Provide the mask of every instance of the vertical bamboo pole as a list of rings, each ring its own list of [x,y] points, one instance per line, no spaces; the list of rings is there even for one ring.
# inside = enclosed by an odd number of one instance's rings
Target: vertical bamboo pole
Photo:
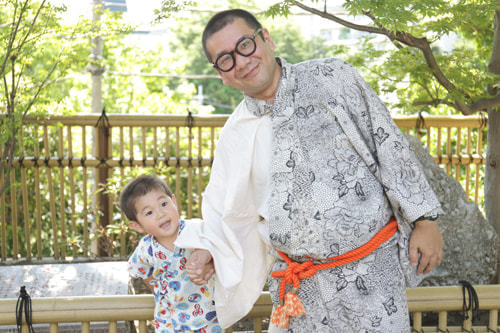
[[[60,258],[59,253],[59,248],[58,244],[59,242],[58,233],[56,212],[54,194],[52,174],[51,168],[46,164],[47,179],[48,185],[49,203],[51,218],[54,256],[56,259]],[[45,157],[46,161],[49,161],[51,156],[50,151],[48,131],[49,131],[47,125],[43,125],[44,134],[43,139],[44,143]]]
[[[438,328],[443,332],[447,332],[447,324],[448,312],[446,311],[439,311],[438,324]]]
[[[73,159],[73,152],[72,137],[73,139],[72,130],[72,126],[68,125],[67,127],[68,157],[69,164],[68,165],[70,188],[71,225],[71,231],[72,235],[77,235],[76,214],[76,206],[75,199],[76,201],[75,188],[74,174]],[[76,259],[78,256],[78,248],[76,244],[73,244],[72,248],[73,256]],[[85,189],[83,188],[80,190],[85,191]]]
[[[449,127],[447,127],[447,143],[446,152],[449,158],[449,160],[446,169],[448,174],[450,175],[451,166],[452,162],[452,158],[451,145],[451,128]]]
[[[200,125],[198,128],[198,162],[199,160],[198,167],[198,183],[197,187],[198,209],[198,215],[197,217],[201,216],[201,202],[203,187],[203,168],[202,164],[203,154],[203,133],[202,128]]]
[[[180,173],[181,168],[180,157],[180,128],[176,126],[176,137],[175,156],[177,161],[176,170],[176,176],[175,183],[176,185],[175,192],[177,199],[177,203],[179,214],[182,210],[182,208],[181,204],[182,200],[181,195],[181,171]]]
[[[117,333],[117,322],[115,321],[110,321],[108,327],[109,330],[107,331],[110,333]]]
[[[489,330],[494,331],[492,332],[497,332],[498,328],[498,309],[491,309],[489,312],[489,322],[488,326]]]
[[[62,160],[64,159],[64,142],[63,129],[61,126],[58,130],[58,134],[59,140],[58,144],[59,168],[59,183],[60,199],[59,206],[60,218],[60,222],[61,240],[66,243],[67,239],[65,223],[65,199],[66,201],[65,192],[65,182],[64,171],[65,169],[62,164]],[[61,254],[61,258],[65,259],[66,255],[67,245],[65,245],[60,247]]]
[[[472,135],[472,131],[470,127],[467,130],[467,144],[466,148],[467,154],[469,158],[469,161],[466,166],[466,182],[465,186],[466,198],[467,201],[470,201],[470,177],[471,163],[473,163],[472,154],[471,155]]]
[[[81,326],[82,333],[90,333],[90,322],[83,322],[82,321]]]
[[[36,162],[34,171],[35,175],[35,193],[36,209],[35,213],[37,233],[37,258],[41,260],[43,256],[42,245],[42,235],[41,230],[42,232],[41,221],[41,202],[40,185],[41,187],[40,180],[40,170],[38,162],[40,155],[38,143],[39,130],[37,126],[35,129],[34,157]]]
[[[193,123],[189,122],[188,131],[188,152],[187,181],[187,218],[191,219],[193,215],[192,213],[193,207],[193,197],[192,193],[193,185],[193,178],[192,157],[192,153],[193,141],[192,134],[193,136],[192,124]]]
[[[460,176],[461,158],[462,154],[461,150],[462,140],[461,129],[459,126],[457,129],[456,152],[459,158],[459,160],[456,165],[455,179],[458,181],[460,180]]]
[[[90,246],[91,246],[90,242],[88,228],[89,230],[88,211],[89,210],[88,203],[88,183],[87,179],[88,175],[87,173],[88,171],[85,162],[87,155],[87,146],[86,142],[87,136],[86,126],[82,126],[82,157],[81,161],[82,173],[82,193],[83,217],[82,215],[83,223],[83,244],[84,256],[90,256]]]
[[[12,234],[13,238],[13,254],[12,252],[13,259],[18,259],[19,255],[19,244],[18,229],[19,231],[18,224],[18,216],[17,211],[18,207],[17,202],[17,198],[15,184],[16,184],[15,173],[15,168],[10,173],[10,185],[11,209],[10,207],[11,215]]]
[[[478,136],[477,145],[476,149],[477,153],[481,158],[480,162],[477,164],[475,178],[475,202],[478,203],[479,197],[479,190],[481,186],[480,179],[480,171],[481,163],[483,162],[484,158],[482,154],[482,146],[483,140],[482,131],[482,127],[480,127],[478,131]]]
[[[169,166],[170,154],[170,129],[167,125],[165,128],[165,158],[166,166]],[[170,184],[169,185],[170,187]]]
[[[441,165],[442,161],[442,149],[441,144],[442,134],[441,127],[438,127],[437,130],[437,143],[436,154],[438,158],[438,164]]]
[[[21,164],[21,181],[23,185],[21,186],[22,190],[23,206],[23,214],[24,218],[23,218],[25,230],[26,259],[30,262],[32,257],[31,248],[31,224],[29,212],[28,187],[26,172],[26,168]],[[23,129],[21,127],[20,136],[20,150],[19,156],[24,159],[25,155],[24,146],[24,136],[25,134]]]
[[[146,165],[146,161],[147,157],[146,146],[147,145],[146,140],[147,135],[146,131],[147,131],[145,126],[142,126],[141,129],[141,152],[142,156],[143,166],[144,168]]]
[[[119,126],[119,152],[120,166],[119,171],[120,177],[120,181],[119,185],[122,189],[124,185],[123,181],[124,177],[124,169],[123,165],[124,157],[124,130],[123,126]],[[123,258],[127,255],[126,251],[127,247],[127,239],[126,235],[122,232],[121,237],[120,250],[120,254]],[[121,223],[125,223],[125,217],[122,211],[120,209],[120,217]]]
[[[157,143],[158,137],[158,127],[155,126],[152,128],[153,132],[153,161],[154,167],[157,167],[158,153],[158,141]]]

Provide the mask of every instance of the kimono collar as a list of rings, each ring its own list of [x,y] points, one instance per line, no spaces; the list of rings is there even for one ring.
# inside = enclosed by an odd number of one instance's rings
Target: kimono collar
[[[273,113],[274,105],[264,100],[259,99],[251,97],[244,93],[244,99],[249,112],[257,117],[261,117]],[[292,65],[288,63],[281,57],[276,57],[276,60],[280,65],[282,69],[282,73],[281,77],[276,94],[276,98],[277,96],[284,95],[286,91],[292,88],[294,80],[291,80],[289,76],[290,76]]]

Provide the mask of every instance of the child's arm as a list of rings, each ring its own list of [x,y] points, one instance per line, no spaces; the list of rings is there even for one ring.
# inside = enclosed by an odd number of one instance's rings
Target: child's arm
[[[147,286],[151,291],[154,295],[154,289],[156,281],[154,277],[152,276],[150,276],[144,279],[143,280]]]
[[[208,280],[212,277],[215,272],[214,264],[212,256],[208,250],[200,249],[196,249],[193,253],[188,260],[186,266],[186,271],[188,275],[192,282],[198,285],[203,285],[208,283]]]

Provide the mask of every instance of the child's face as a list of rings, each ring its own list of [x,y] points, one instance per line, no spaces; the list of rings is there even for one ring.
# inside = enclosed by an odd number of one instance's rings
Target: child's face
[[[169,197],[165,192],[155,189],[145,195],[137,198],[135,202],[135,206],[137,221],[131,221],[130,226],[135,230],[141,233],[148,233],[152,235],[164,246],[170,247],[176,239],[179,225],[179,217],[175,197]]]

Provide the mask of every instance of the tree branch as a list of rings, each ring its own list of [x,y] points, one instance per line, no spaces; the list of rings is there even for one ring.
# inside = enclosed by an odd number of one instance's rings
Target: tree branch
[[[302,9],[313,14],[338,23],[352,29],[386,36],[392,41],[397,41],[408,46],[417,48],[421,51],[427,64],[432,72],[432,74],[441,86],[442,86],[449,92],[457,90],[456,86],[445,76],[435,58],[428,40],[424,37],[418,38],[408,33],[401,31],[392,32],[382,27],[375,27],[355,24],[351,22],[342,19],[325,11],[321,11],[311,7],[307,6],[300,2],[294,0],[293,4]],[[474,112],[469,106],[462,102],[456,101],[451,105],[464,114],[469,115]],[[364,13],[373,20],[375,19],[367,13]],[[462,92],[468,99],[470,97]]]

